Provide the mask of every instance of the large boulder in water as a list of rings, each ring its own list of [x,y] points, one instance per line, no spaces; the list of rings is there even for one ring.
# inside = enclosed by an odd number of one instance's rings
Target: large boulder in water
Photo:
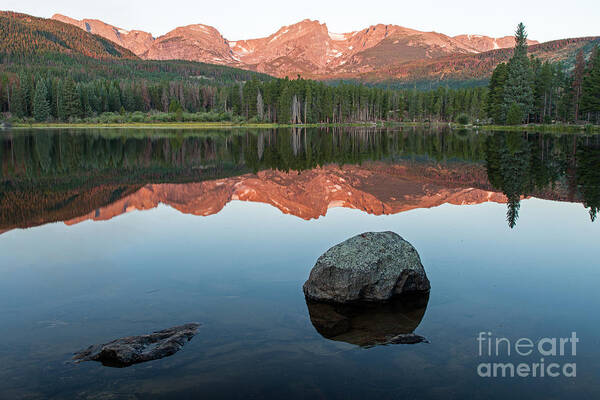
[[[360,234],[334,246],[321,255],[317,261],[303,287],[304,295],[311,300],[344,303],[358,301],[387,301],[400,294],[415,292],[427,292],[430,288],[430,284],[418,254],[413,246],[395,233],[389,232],[369,232]]]

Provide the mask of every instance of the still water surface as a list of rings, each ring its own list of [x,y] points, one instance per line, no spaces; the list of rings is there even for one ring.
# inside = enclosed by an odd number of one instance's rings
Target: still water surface
[[[12,131],[1,139],[0,247],[0,398],[7,399],[264,398],[411,398],[438,399],[530,397],[536,399],[599,398],[600,345],[598,244],[600,225],[594,221],[599,202],[600,139],[589,136],[406,130],[402,131],[349,130],[345,131],[270,131],[149,133],[116,131]],[[426,337],[430,343],[364,346],[324,337],[312,321],[301,288],[318,256],[333,245],[363,231],[397,231],[419,251],[433,288],[415,333]],[[577,364],[577,378],[480,378],[476,366],[491,359],[478,356],[477,334],[482,331],[510,339],[579,336],[577,355],[546,359]],[[188,322],[202,323],[199,333],[177,355],[121,369],[90,363],[68,364],[72,353],[91,344],[165,328]],[[539,354],[528,357],[499,357],[490,361],[539,363]]]

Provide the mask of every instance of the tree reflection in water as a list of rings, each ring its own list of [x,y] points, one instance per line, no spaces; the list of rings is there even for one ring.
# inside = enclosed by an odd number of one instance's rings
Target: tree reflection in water
[[[115,202],[152,183],[178,183],[201,182],[270,170],[301,172],[330,164],[357,165],[372,161],[417,166],[425,174],[438,173],[438,178],[467,183],[476,188],[502,192],[507,198],[507,222],[512,229],[518,221],[521,198],[530,196],[556,200],[579,202],[588,208],[592,221],[596,219],[600,203],[600,136],[507,132],[484,133],[463,130],[410,128],[397,129],[345,128],[312,129],[293,128],[273,130],[232,130],[197,131],[89,130],[9,131],[0,137],[0,230],[74,218]],[[481,166],[487,173],[487,178],[477,176]],[[437,172],[446,169],[446,176]]]

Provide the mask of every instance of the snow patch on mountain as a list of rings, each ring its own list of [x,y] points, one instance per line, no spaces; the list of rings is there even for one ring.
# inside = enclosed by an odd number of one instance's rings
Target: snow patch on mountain
[[[346,40],[346,35],[337,33],[328,32],[330,38],[335,41],[342,41]]]
[[[289,32],[289,29],[285,29],[284,31],[274,36],[269,42],[270,43],[271,43],[276,40],[280,38],[283,35]]]

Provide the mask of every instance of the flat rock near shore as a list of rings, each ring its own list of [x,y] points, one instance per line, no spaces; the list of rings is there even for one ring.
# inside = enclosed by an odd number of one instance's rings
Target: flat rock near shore
[[[103,344],[92,345],[85,349],[74,354],[73,358],[76,362],[91,361],[97,361],[106,366],[117,367],[126,367],[135,364],[163,358],[174,354],[182,348],[186,342],[190,341],[197,332],[200,324],[196,323],[190,323],[173,327],[145,335],[125,337]]]

